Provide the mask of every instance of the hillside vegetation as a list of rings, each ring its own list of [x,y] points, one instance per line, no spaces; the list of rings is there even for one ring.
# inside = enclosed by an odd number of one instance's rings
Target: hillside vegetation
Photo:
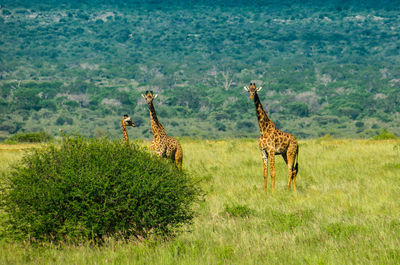
[[[350,140],[333,140],[325,137],[321,139],[300,141],[299,173],[296,192],[286,190],[287,170],[281,157],[276,158],[276,190],[271,194],[269,179],[267,192],[263,191],[263,172],[261,156],[255,140],[238,139],[225,141],[203,140],[181,141],[185,154],[183,169],[203,180],[201,186],[206,193],[204,200],[195,207],[196,216],[192,226],[185,227],[185,232],[166,241],[155,238],[142,241],[130,241],[106,240],[105,244],[97,246],[86,244],[57,246],[53,244],[38,246],[13,242],[8,238],[0,237],[0,264],[7,264],[400,264],[400,202],[398,198],[400,186],[398,179],[400,174],[400,141]],[[23,146],[1,144],[0,149],[0,177],[9,170],[8,165],[19,160]],[[0,221],[7,217],[0,211]],[[7,227],[0,225],[0,232]]]
[[[160,119],[172,135],[208,138],[223,137],[255,137],[258,133],[254,107],[242,87],[252,81],[264,87],[260,95],[266,110],[278,127],[303,138],[320,136],[328,133],[334,136],[373,137],[382,127],[400,135],[400,40],[399,1],[233,1],[168,1],[18,1],[2,0],[0,13],[0,139],[18,132],[36,132],[44,129],[55,136],[59,129],[89,136],[120,135],[120,117],[127,112],[139,127],[131,130],[131,137],[149,137],[151,133],[148,112],[140,94],[147,90],[153,90],[160,94],[156,106]]]

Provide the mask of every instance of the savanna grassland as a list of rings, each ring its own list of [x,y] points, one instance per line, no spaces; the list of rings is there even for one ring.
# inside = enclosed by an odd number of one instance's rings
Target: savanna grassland
[[[196,206],[197,215],[192,226],[185,227],[185,231],[165,242],[154,239],[124,242],[110,240],[100,247],[88,244],[55,246],[51,244],[36,246],[14,242],[3,236],[0,242],[0,264],[7,264],[400,264],[400,203],[398,199],[400,188],[400,140],[375,141],[371,140],[337,140],[328,138],[300,141],[299,173],[296,192],[286,191],[287,174],[283,159],[277,156],[276,191],[271,193],[269,179],[267,191],[263,191],[262,163],[256,140],[240,139],[215,141],[182,139],[184,154],[184,170],[202,179],[201,185],[206,194]],[[7,173],[9,164],[19,161],[27,145],[1,145],[0,146],[1,174]],[[7,218],[2,214],[1,219]]]

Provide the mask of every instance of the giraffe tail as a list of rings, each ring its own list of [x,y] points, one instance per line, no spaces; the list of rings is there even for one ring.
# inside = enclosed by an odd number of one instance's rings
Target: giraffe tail
[[[181,147],[179,143],[178,143],[176,152],[175,153],[175,162],[178,169],[180,171],[182,170],[183,154],[182,148]]]
[[[299,168],[298,160],[299,152],[299,146],[297,146],[296,155],[296,162],[293,169],[292,179],[294,179],[296,176],[298,172]]]

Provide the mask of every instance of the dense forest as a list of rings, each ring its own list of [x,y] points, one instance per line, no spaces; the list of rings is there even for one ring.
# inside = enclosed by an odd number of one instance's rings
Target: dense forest
[[[56,1],[48,0],[19,1],[0,0],[0,140],[18,132],[44,131],[57,136],[60,130],[92,137],[103,136],[122,137],[120,120],[124,114],[129,114],[138,127],[128,129],[130,138],[151,138],[148,109],[140,94],[151,89],[160,96],[153,102],[161,121],[171,135],[206,138],[243,137],[255,137],[259,135],[254,106],[243,87],[253,81],[263,88],[259,94],[267,113],[279,128],[292,133],[301,138],[318,137],[329,134],[335,137],[371,138],[385,128],[400,136],[400,5],[399,1],[211,1],[154,1],[138,0]]]

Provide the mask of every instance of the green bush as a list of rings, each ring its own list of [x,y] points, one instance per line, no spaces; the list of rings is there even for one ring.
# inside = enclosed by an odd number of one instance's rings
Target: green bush
[[[326,115],[324,116],[316,116],[312,117],[312,120],[316,121],[319,125],[325,125],[331,123],[337,124],[339,123],[339,119],[337,117],[333,116]]]
[[[395,135],[386,129],[381,129],[379,134],[374,136],[373,137],[374,140],[381,140],[394,139],[398,138]]]
[[[226,125],[224,123],[220,122],[215,122],[215,124],[214,124],[218,131],[226,131]]]
[[[0,131],[6,131],[11,134],[16,132],[21,128],[21,124],[17,122],[11,121],[7,120],[9,121],[5,121],[0,124]]]
[[[309,108],[307,104],[303,102],[292,102],[287,105],[287,107],[290,113],[297,115],[302,117],[310,115],[309,114]]]
[[[72,125],[73,123],[73,119],[69,117],[61,116],[60,116],[56,119],[55,124],[56,125],[62,125],[67,124]]]
[[[361,110],[350,107],[342,107],[338,109],[339,114],[343,115],[353,119],[357,118],[360,113],[360,111]]]
[[[246,121],[240,121],[236,123],[236,126],[237,130],[243,130],[247,132],[257,131],[256,130],[255,124],[254,122]]]
[[[11,11],[7,9],[3,9],[2,12],[3,15],[7,16],[12,14],[12,12]]]
[[[191,207],[199,192],[194,180],[185,173],[178,171],[170,161],[156,157],[135,144],[128,145],[119,141],[111,141],[103,138],[87,140],[81,137],[65,137],[60,146],[52,144],[41,149],[35,149],[26,155],[19,164],[14,165],[6,177],[6,189],[1,194],[2,207],[9,217],[8,224],[10,235],[17,239],[41,241],[67,241],[92,240],[99,243],[106,237],[128,238],[133,237],[145,237],[152,234],[167,236],[174,235],[183,224],[191,222],[194,214]]]
[[[357,121],[355,124],[355,125],[357,128],[361,128],[364,127],[365,123],[364,125],[364,122],[360,121]]]
[[[18,133],[9,137],[6,141],[6,142],[10,143],[14,142],[21,143],[31,143],[48,142],[52,140],[53,138],[53,136],[43,131],[39,132],[31,133]]]

